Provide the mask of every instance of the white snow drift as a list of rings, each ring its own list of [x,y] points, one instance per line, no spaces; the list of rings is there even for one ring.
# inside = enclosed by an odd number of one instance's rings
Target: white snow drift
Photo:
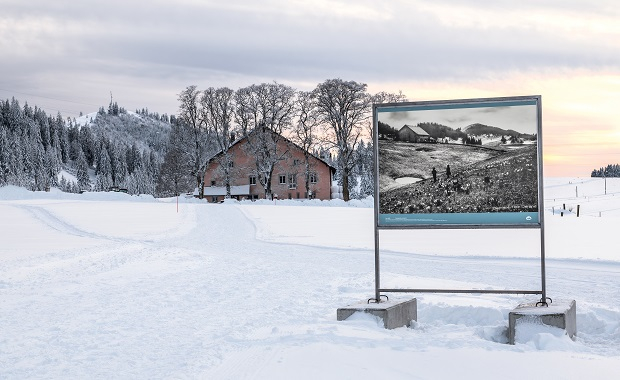
[[[374,253],[372,200],[352,202],[274,202],[208,204],[192,199],[160,199],[113,193],[91,194],[34,193],[13,187],[0,188],[0,379],[44,378],[49,379],[119,378],[288,379],[417,378],[430,379],[615,378],[620,370],[620,266],[615,242],[620,211],[620,182],[607,178],[607,195],[602,179],[548,179],[545,184],[547,263],[547,292],[550,297],[577,300],[577,338],[574,342],[555,328],[530,325],[518,331],[516,346],[506,345],[507,313],[519,303],[533,300],[527,296],[418,294],[418,320],[413,327],[385,331],[374,317],[358,314],[346,321],[336,322],[336,308],[371,297],[374,289]],[[475,289],[540,288],[539,230],[425,231],[382,233],[382,280],[390,285]],[[390,295],[394,300],[408,295]]]

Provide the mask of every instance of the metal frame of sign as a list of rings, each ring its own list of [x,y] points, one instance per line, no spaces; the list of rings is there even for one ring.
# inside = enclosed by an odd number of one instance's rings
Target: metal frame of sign
[[[450,100],[373,104],[373,115],[375,182],[374,202],[375,258],[375,302],[381,302],[381,293],[446,293],[541,294],[541,303],[546,303],[546,285],[545,262],[543,177],[542,152],[542,116],[541,95],[527,96]],[[423,114],[437,117],[458,115],[459,112],[469,116],[481,115],[480,112],[492,113],[506,112],[504,117],[507,123],[514,120],[511,115],[520,111],[522,106],[528,107],[527,112],[535,112],[534,118],[536,138],[537,196],[536,202],[537,212],[533,212],[532,207],[525,210],[498,211],[482,212],[478,211],[459,213],[454,212],[430,213],[409,209],[403,213],[381,213],[380,164],[380,136],[378,128],[379,114],[401,113],[397,116],[406,118],[409,111],[413,120],[418,119],[416,112],[431,111]],[[541,290],[443,289],[388,289],[380,287],[380,230],[409,229],[493,229],[496,228],[540,228],[541,254],[540,258],[541,278]]]

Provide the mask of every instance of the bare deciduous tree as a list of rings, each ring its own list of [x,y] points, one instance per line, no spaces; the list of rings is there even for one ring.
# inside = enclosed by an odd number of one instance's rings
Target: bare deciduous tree
[[[407,97],[400,91],[397,93],[391,93],[382,91],[371,96],[371,101],[373,105],[385,103],[400,103],[408,101]],[[374,141],[374,128],[370,120],[367,124],[368,132],[368,136],[370,136],[370,141]]]
[[[237,107],[235,118],[248,142],[247,146],[251,155],[255,158],[255,164],[254,173],[265,190],[265,198],[272,199],[272,190],[271,185],[274,168],[277,163],[284,160],[288,157],[289,151],[287,144],[282,144],[285,140],[282,135],[291,126],[294,115],[294,101],[295,93],[294,89],[288,86],[276,83],[262,84],[239,89],[235,94],[235,100]]]
[[[320,119],[324,124],[324,131],[329,143],[335,147],[338,153],[337,162],[342,175],[343,198],[346,202],[350,199],[349,176],[352,172],[355,161],[356,146],[360,141],[363,130],[370,116],[370,107],[371,98],[367,92],[367,85],[353,81],[344,81],[340,79],[329,79],[317,86],[313,93]]]
[[[297,95],[296,102],[296,124],[292,132],[292,141],[296,143],[303,149],[305,161],[304,164],[305,192],[309,197],[311,193],[310,184],[310,178],[312,171],[310,156],[317,143],[318,138],[317,134],[319,125],[319,117],[311,92],[300,91]]]
[[[232,122],[234,114],[234,108],[233,99],[235,93],[232,89],[224,87],[219,89],[209,88],[203,92],[201,99],[201,110],[203,119],[210,137],[215,143],[221,154],[217,156],[220,171],[224,180],[224,184],[226,189],[226,198],[230,198],[231,194],[231,176],[234,169],[233,164],[234,159],[233,154],[229,150],[235,139],[235,132]]]
[[[186,132],[181,134],[181,139],[177,142],[184,145],[181,151],[185,152],[188,165],[192,175],[196,180],[199,196],[202,200],[204,196],[204,176],[206,168],[208,156],[212,151],[208,140],[204,121],[201,117],[199,102],[200,92],[194,84],[188,87],[180,93],[178,99],[180,103],[179,112],[177,119]]]

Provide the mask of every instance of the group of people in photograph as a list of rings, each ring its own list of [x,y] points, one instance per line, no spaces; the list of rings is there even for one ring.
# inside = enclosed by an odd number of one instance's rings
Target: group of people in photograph
[[[433,182],[437,182],[437,171],[435,167],[434,166],[432,170]],[[450,178],[451,174],[450,165],[447,165],[446,167],[446,171],[445,171],[447,179],[448,178]]]

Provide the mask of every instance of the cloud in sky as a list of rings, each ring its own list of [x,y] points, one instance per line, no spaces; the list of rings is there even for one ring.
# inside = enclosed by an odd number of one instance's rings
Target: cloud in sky
[[[579,115],[595,115],[606,97],[620,90],[620,12],[615,1],[521,1],[517,3],[505,0],[464,2],[453,0],[425,1],[415,0],[380,2],[370,0],[320,1],[283,0],[247,1],[80,1],[4,0],[0,17],[0,98],[14,97],[67,116],[75,116],[81,111],[90,112],[107,103],[111,91],[116,100],[127,109],[148,107],[152,111],[173,114],[178,110],[177,94],[191,84],[200,88],[227,86],[233,89],[255,83],[278,81],[306,91],[328,78],[340,78],[367,83],[372,92],[402,90],[413,101],[488,96],[543,95],[543,116],[547,115],[545,106],[551,103],[551,125],[562,118],[561,109],[566,102],[592,108]],[[575,95],[557,90],[569,86]],[[607,119],[610,128],[620,128]]]

